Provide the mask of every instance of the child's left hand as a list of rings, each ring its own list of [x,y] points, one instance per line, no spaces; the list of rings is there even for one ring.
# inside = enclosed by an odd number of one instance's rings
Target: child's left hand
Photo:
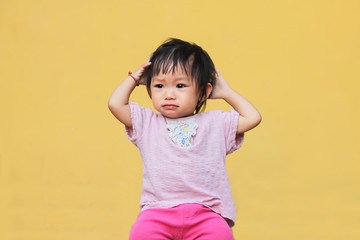
[[[231,88],[222,76],[218,69],[215,66],[215,68],[217,75],[216,83],[214,88],[212,92],[209,97],[209,99],[224,99],[224,98],[228,93],[229,90],[231,90]]]

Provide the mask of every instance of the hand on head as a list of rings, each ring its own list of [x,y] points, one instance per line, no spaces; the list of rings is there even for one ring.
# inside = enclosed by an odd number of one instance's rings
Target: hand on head
[[[137,79],[138,79],[139,84],[144,85],[146,85],[146,80],[147,82],[146,75],[144,73],[147,67],[151,65],[150,58],[152,57],[150,56],[145,63],[138,68],[133,74],[133,76]]]
[[[210,94],[209,99],[223,99],[226,95],[229,89],[231,89],[229,85],[223,77],[217,68],[215,66],[215,68],[217,75],[216,83],[213,87],[212,93]]]

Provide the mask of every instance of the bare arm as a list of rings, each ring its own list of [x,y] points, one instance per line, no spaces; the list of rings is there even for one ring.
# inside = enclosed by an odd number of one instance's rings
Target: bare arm
[[[131,117],[131,113],[129,103],[128,105],[130,96],[136,85],[134,79],[130,76],[128,76],[113,92],[108,102],[108,106],[110,110],[117,119],[121,122],[128,127],[132,127]],[[142,76],[146,68],[151,64],[148,59],[148,61],[132,74],[137,80],[138,78],[141,84],[145,84],[145,80]]]
[[[237,130],[237,134],[245,132],[250,130],[255,127],[260,123],[262,119],[260,113],[256,109],[247,99],[231,88],[221,75],[218,69],[216,69],[218,76],[216,84],[214,90],[210,96],[210,98],[217,99],[223,99],[229,104],[240,114],[239,119]]]

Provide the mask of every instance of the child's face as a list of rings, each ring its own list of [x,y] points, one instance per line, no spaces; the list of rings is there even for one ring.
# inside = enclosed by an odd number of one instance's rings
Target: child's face
[[[174,73],[170,72],[171,73],[164,74],[160,73],[159,75],[153,76],[150,88],[151,88],[151,96],[154,108],[160,113],[166,117],[171,118],[177,118],[184,117],[192,115],[197,105],[199,96],[196,87],[195,81],[192,81],[188,75],[179,67]]]

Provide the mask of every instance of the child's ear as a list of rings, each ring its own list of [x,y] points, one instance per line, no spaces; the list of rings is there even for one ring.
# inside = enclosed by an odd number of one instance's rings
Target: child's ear
[[[213,89],[213,88],[212,84],[208,83],[207,85],[206,94],[206,99],[208,99]]]

